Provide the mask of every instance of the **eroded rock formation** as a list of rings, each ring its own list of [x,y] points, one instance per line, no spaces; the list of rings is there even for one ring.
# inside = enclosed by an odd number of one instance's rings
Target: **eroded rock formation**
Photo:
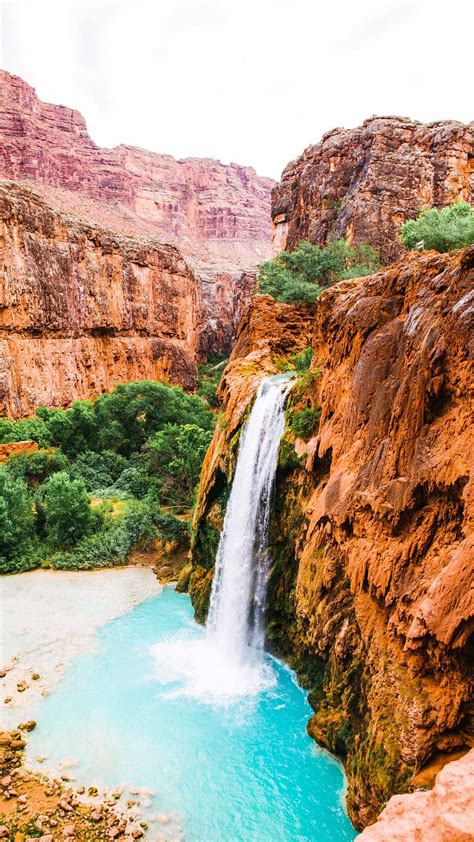
[[[360,837],[361,842],[471,842],[474,835],[474,749],[460,759],[450,763],[438,774],[434,788],[429,792],[421,791],[410,794],[393,796],[381,814],[377,822],[363,832]]]
[[[248,276],[271,252],[270,192],[274,181],[258,176],[252,168],[235,164],[225,165],[213,159],[188,158],[181,160],[124,145],[111,149],[100,148],[90,139],[83,116],[70,108],[42,103],[28,83],[4,71],[0,71],[0,177],[31,182],[53,207],[73,214],[93,224],[131,236],[151,235],[177,245],[201,283],[203,305],[201,350],[206,353],[220,353],[229,347],[243,305],[248,298]]]
[[[189,588],[199,619],[205,618],[219,531],[234,467],[239,431],[262,375],[279,370],[285,358],[311,344],[315,352],[310,372],[301,375],[289,398],[286,433],[281,446],[272,529],[273,563],[269,584],[267,621],[269,642],[290,661],[309,690],[314,712],[307,729],[317,741],[343,757],[349,781],[348,812],[358,828],[372,821],[391,795],[433,783],[434,771],[473,744],[471,656],[474,606],[472,587],[474,555],[473,404],[474,250],[474,246],[456,255],[414,254],[374,276],[341,282],[323,293],[313,310],[278,303],[257,295],[244,322],[220,389],[224,412],[203,467],[193,531],[193,566]],[[313,411],[314,429],[307,442],[295,437],[293,423],[302,409]]]
[[[336,129],[324,135],[320,143],[310,147],[284,170],[281,181],[273,190],[272,205],[274,251],[292,250],[302,238],[323,246],[329,238],[346,236],[353,243],[368,242],[377,249],[386,264],[398,258],[404,253],[399,234],[400,224],[408,218],[415,218],[422,208],[445,206],[459,199],[474,202],[474,123],[466,125],[453,121],[443,121],[424,125],[399,117],[375,117],[365,121],[361,127],[352,130]]]
[[[55,212],[36,194],[11,182],[0,182],[0,239],[1,247],[0,298],[0,414],[18,417],[31,414],[37,405],[62,406],[77,398],[91,397],[110,389],[120,382],[143,379],[164,379],[192,389],[197,383],[196,353],[199,343],[200,290],[194,277],[177,249],[150,237],[132,239],[82,222],[76,218]]]

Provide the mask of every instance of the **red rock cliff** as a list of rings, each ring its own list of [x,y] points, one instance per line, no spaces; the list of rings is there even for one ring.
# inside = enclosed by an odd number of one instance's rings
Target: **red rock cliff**
[[[353,243],[367,242],[377,248],[386,264],[399,258],[404,251],[399,236],[400,224],[408,218],[415,218],[421,208],[447,205],[459,199],[474,202],[474,123],[466,125],[451,120],[423,125],[400,117],[370,118],[360,127],[352,130],[336,129],[324,135],[320,143],[310,147],[284,170],[281,181],[273,190],[272,203],[274,250],[293,249],[302,238],[323,246],[329,238],[346,236]]]
[[[177,245],[201,282],[204,308],[202,318],[202,346],[204,352],[219,352],[228,347],[249,293],[248,278],[241,279],[271,254],[270,193],[273,181],[257,176],[252,168],[235,164],[225,165],[213,159],[188,158],[181,160],[128,146],[100,149],[89,137],[84,119],[76,110],[41,102],[32,88],[18,77],[0,70],[0,175],[6,178],[32,181],[53,206],[73,213],[95,224],[131,235],[150,234]]]
[[[178,250],[149,237],[133,239],[86,224],[75,218],[55,212],[31,191],[10,182],[0,182],[0,414],[15,417],[30,415],[38,405],[63,406],[78,398],[90,397],[110,389],[120,382],[142,379],[164,379],[191,389],[197,382],[196,355],[199,339],[200,289]]]
[[[273,526],[273,564],[268,588],[268,639],[288,658],[309,690],[314,712],[307,729],[321,744],[343,756],[349,781],[348,802],[349,814],[359,828],[369,823],[392,794],[432,784],[436,770],[473,744],[472,691],[472,659],[474,541],[473,408],[474,246],[457,255],[415,254],[375,276],[341,282],[323,293],[313,310],[277,303],[262,295],[255,298],[222,381],[223,416],[204,464],[195,516],[190,591],[200,619],[205,616],[226,492],[233,473],[239,430],[262,375],[280,369],[283,358],[311,343],[315,352],[311,370],[301,375],[289,398],[286,432],[280,452]],[[308,442],[294,438],[293,419],[304,408],[314,409],[315,430]]]

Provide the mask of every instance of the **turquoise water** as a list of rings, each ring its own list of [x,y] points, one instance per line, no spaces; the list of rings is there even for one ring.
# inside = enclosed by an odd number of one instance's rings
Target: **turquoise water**
[[[151,809],[169,817],[169,835],[161,831],[159,838],[182,838],[188,842],[286,842],[290,840],[314,840],[320,842],[352,840],[356,835],[342,807],[343,774],[339,765],[306,735],[305,726],[311,710],[291,671],[273,658],[266,659],[266,686],[254,695],[245,695],[220,703],[180,690],[180,682],[163,671],[163,657],[173,656],[176,639],[192,654],[194,646],[205,643],[205,631],[193,622],[190,599],[168,588],[102,628],[98,633],[99,651],[86,651],[70,666],[52,694],[39,701],[34,714],[39,726],[29,737],[29,756],[46,755],[45,772],[69,758],[80,762],[73,772],[78,783],[115,787],[123,784],[153,791]]]

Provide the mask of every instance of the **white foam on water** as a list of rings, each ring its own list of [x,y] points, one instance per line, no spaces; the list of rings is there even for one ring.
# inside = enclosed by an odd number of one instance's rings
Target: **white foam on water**
[[[192,698],[205,704],[227,706],[248,697],[255,697],[275,684],[276,677],[270,664],[264,662],[262,658],[251,652],[245,661],[236,661],[229,658],[227,650],[216,641],[207,637],[196,638],[184,633],[154,645],[152,652],[155,666],[154,678],[161,684],[170,685],[166,692],[166,697],[170,699],[181,697]]]

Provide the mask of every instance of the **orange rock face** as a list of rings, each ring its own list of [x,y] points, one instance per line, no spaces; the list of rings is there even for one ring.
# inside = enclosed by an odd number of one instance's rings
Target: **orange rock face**
[[[360,127],[352,130],[336,129],[324,135],[320,143],[307,148],[301,156],[286,167],[280,183],[273,189],[272,204],[274,251],[292,250],[302,238],[323,246],[329,238],[346,236],[353,243],[370,243],[378,250],[384,262],[388,263],[402,256],[403,249],[399,236],[400,224],[408,218],[415,218],[422,208],[445,206],[459,199],[474,203],[474,123],[466,125],[453,121],[445,121],[424,125],[400,117],[370,118]]]
[[[129,235],[151,235],[177,245],[200,281],[203,304],[201,350],[206,353],[219,353],[228,348],[249,293],[248,276],[271,253],[270,193],[273,183],[270,179],[258,177],[252,168],[235,164],[225,165],[213,159],[191,158],[180,160],[127,146],[101,150],[89,137],[84,118],[75,110],[41,102],[33,89],[18,77],[0,70],[0,175],[5,178],[31,181],[52,206],[86,219],[91,223]]]
[[[365,830],[359,837],[362,842],[472,842],[474,835],[474,749],[461,759],[448,764],[438,775],[433,790],[429,792],[420,792],[392,797],[375,824]]]
[[[473,626],[474,519],[472,457],[474,451],[473,404],[474,250],[474,246],[456,255],[416,254],[371,277],[341,282],[322,294],[308,323],[308,311],[256,297],[221,384],[224,415],[204,465],[194,527],[194,565],[190,589],[200,619],[205,613],[219,526],[234,467],[238,432],[262,374],[278,370],[278,358],[311,343],[314,350],[312,370],[301,377],[289,398],[287,430],[280,453],[272,528],[273,566],[269,582],[267,618],[269,641],[290,660],[309,691],[314,712],[307,729],[320,743],[343,757],[348,777],[348,812],[358,828],[374,820],[382,805],[394,794],[415,788],[421,775],[424,786],[432,784],[435,772],[448,758],[458,756],[473,743],[472,676],[469,641]],[[309,441],[294,438],[291,421],[302,408],[315,410],[315,430]],[[290,338],[301,335],[299,348]]]
[[[0,463],[6,462],[10,457],[33,452],[38,450],[38,446],[37,442],[29,440],[22,441],[0,444]]]
[[[0,216],[2,252],[2,273],[0,281],[0,414],[19,417],[31,414],[38,405],[63,406],[78,398],[91,397],[110,389],[120,382],[143,379],[164,379],[192,389],[197,383],[196,353],[199,343],[200,288],[177,249],[151,238],[132,239],[84,223],[72,217],[55,212],[31,191],[10,182],[0,182]]]

